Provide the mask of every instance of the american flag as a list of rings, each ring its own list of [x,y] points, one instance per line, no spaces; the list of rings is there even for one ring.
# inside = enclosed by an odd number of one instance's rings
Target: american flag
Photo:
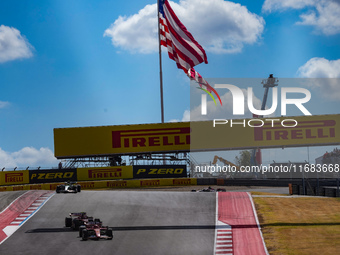
[[[169,57],[175,61],[179,69],[183,69],[184,73],[188,73],[189,69],[203,62],[208,63],[206,54],[202,46],[195,40],[191,34],[181,22],[176,15],[170,6],[168,0],[159,0],[159,7],[160,17],[159,21],[160,25],[160,33],[161,45],[167,47],[168,51]]]
[[[168,51],[169,58],[175,61],[178,68],[183,70],[188,75],[190,79],[195,80],[202,88],[202,85],[206,86],[208,91],[213,91],[217,96],[222,106],[221,99],[215,89],[210,86],[197,71],[193,67],[203,62],[207,64],[208,63],[206,54],[203,48],[194,38],[191,34],[181,22],[176,15],[169,4],[168,0],[159,0],[159,15],[160,37],[160,42]]]

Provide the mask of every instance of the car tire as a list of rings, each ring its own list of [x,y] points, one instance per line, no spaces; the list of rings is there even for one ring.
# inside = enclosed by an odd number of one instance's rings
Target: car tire
[[[82,239],[83,241],[87,241],[88,240],[88,236],[89,236],[88,232],[85,228],[82,232]]]
[[[113,230],[110,228],[108,228],[107,233],[108,238],[109,236],[108,240],[112,240],[113,238]]]
[[[72,218],[66,217],[65,220],[65,226],[67,227],[71,227],[72,225]]]
[[[79,228],[79,237],[82,237],[82,233],[85,228],[86,230],[86,226],[85,225],[81,225]]]
[[[79,230],[80,225],[82,224],[81,221],[77,220],[79,219],[74,219],[73,222],[73,229],[75,230]]]
[[[81,186],[79,185],[77,185],[77,191],[80,192],[81,192]]]

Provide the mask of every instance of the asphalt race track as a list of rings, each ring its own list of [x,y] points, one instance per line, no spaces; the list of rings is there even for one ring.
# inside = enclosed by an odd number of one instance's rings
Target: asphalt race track
[[[108,254],[177,254],[203,254],[214,254],[214,238],[216,199],[216,193],[168,192],[124,191],[83,191],[77,194],[56,194],[31,218],[4,242],[0,246],[0,254],[22,255],[35,254],[47,254],[51,255],[68,254],[80,254],[84,255],[95,254],[103,255]],[[113,240],[83,241],[78,236],[78,232],[64,227],[64,219],[71,212],[81,212],[86,211],[89,216],[102,219],[104,225],[112,226],[114,233]]]

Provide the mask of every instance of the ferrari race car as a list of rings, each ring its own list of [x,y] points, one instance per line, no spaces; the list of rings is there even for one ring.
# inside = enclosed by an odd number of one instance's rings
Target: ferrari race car
[[[107,226],[103,226],[101,220],[100,222],[98,218],[98,221],[90,221],[86,223],[86,224],[79,227],[79,237],[81,237],[83,241],[87,241],[89,239],[97,240],[101,239],[112,240],[113,236],[113,234],[112,229]]]
[[[58,185],[56,188],[56,193],[74,193],[81,192],[81,186],[75,182],[65,182],[65,184]]]
[[[65,220],[65,225],[66,227],[70,227],[74,230],[79,230],[79,227],[85,225],[85,226],[90,222],[94,222],[93,217],[91,217],[87,216],[86,212],[81,212],[77,213],[70,213],[69,216],[71,217],[66,217]],[[100,220],[98,219],[94,219],[98,222],[100,222]]]

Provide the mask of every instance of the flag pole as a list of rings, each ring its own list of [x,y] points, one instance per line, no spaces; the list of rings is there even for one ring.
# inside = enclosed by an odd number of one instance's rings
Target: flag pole
[[[157,22],[158,26],[158,36],[159,44],[158,42],[159,48],[159,63],[160,73],[159,71],[160,77],[160,90],[161,108],[161,122],[164,123],[164,111],[163,94],[163,84],[162,67],[162,63],[161,50],[161,46],[160,29],[160,11],[159,0],[157,0],[157,4],[158,20]]]

